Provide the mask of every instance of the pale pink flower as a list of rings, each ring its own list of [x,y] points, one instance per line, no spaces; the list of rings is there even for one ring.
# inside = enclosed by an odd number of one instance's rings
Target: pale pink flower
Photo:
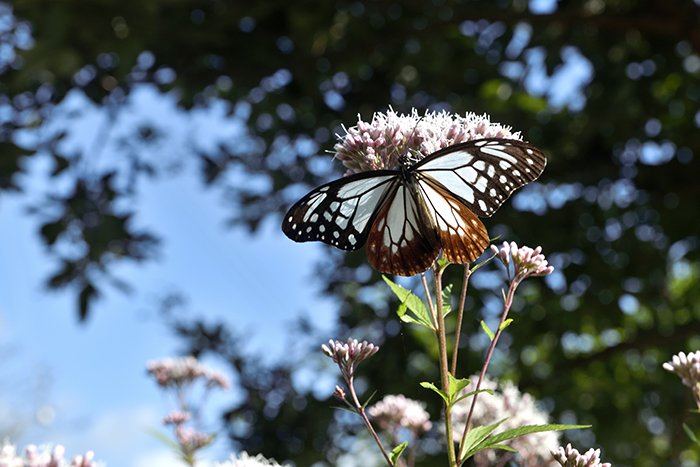
[[[230,459],[223,463],[217,463],[215,467],[283,467],[275,461],[266,458],[260,454],[253,457],[242,451],[238,456],[231,456]]]
[[[193,428],[182,425],[177,425],[175,431],[176,437],[179,444],[183,451],[184,452],[194,452],[210,444],[214,439],[213,435],[201,432]]]
[[[188,356],[177,358],[166,358],[158,360],[154,360],[147,363],[147,371],[154,376],[158,384],[162,387],[181,387],[185,385],[193,383],[199,379],[203,379],[208,388],[216,386],[226,389],[230,387],[229,380],[224,375],[205,366],[198,361],[195,357]]]
[[[427,112],[420,116],[415,108],[410,114],[398,114],[391,108],[385,113],[374,113],[371,122],[365,122],[358,116],[358,123],[350,128],[345,128],[346,135],[337,135],[338,141],[334,147],[336,157],[340,160],[347,169],[347,174],[382,169],[396,169],[401,154],[409,155],[415,162],[440,149],[463,142],[491,137],[522,140],[520,133],[513,133],[510,128],[491,122],[487,115],[479,116],[470,112],[462,116],[445,112]]]
[[[376,422],[380,429],[391,433],[395,433],[402,428],[408,429],[417,435],[419,435],[431,429],[432,424],[429,419],[429,415],[425,408],[425,404],[411,399],[401,394],[397,395],[388,395],[378,402],[368,408],[367,413],[372,420]]]
[[[0,467],[95,467],[98,465],[94,460],[94,451],[89,451],[81,456],[76,456],[70,462],[64,458],[65,452],[65,448],[60,445],[56,445],[51,449],[45,446],[40,449],[36,445],[30,444],[25,449],[23,455],[18,454],[15,446],[5,440],[0,446]]]
[[[169,414],[163,419],[163,424],[168,425],[172,424],[173,425],[180,425],[185,423],[191,419],[191,413],[186,411],[174,411]]]
[[[663,364],[663,368],[679,376],[682,380],[683,384],[695,390],[700,382],[700,351],[691,352],[686,355],[683,351],[673,356],[672,360]]]
[[[359,342],[357,339],[348,339],[346,343],[335,341],[331,339],[328,343],[321,346],[323,352],[337,364],[341,370],[341,372],[346,379],[354,374],[354,371],[359,363],[375,354],[379,349],[379,347],[366,341]]]
[[[563,467],[611,467],[611,463],[603,463],[600,459],[600,449],[590,449],[584,454],[580,454],[577,449],[572,448],[571,444],[567,444],[566,448],[560,447],[551,453],[554,459]]]
[[[528,277],[543,276],[551,274],[554,270],[553,266],[549,265],[545,257],[542,253],[542,248],[539,246],[534,249],[527,246],[520,247],[514,242],[504,242],[500,248],[495,245],[491,245],[491,249],[496,256],[503,262],[509,272],[511,263],[513,264],[513,279],[519,282]]]

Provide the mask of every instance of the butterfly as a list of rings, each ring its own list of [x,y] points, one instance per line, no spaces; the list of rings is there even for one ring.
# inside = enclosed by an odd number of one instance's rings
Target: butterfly
[[[302,198],[289,209],[283,221],[282,231],[295,242],[320,241],[343,250],[356,250],[365,245],[369,262],[377,271],[409,277],[427,270],[441,253],[451,263],[470,263],[481,255],[489,243],[487,230],[477,216],[490,217],[516,189],[536,179],[544,171],[546,160],[544,153],[529,143],[509,139],[487,138],[453,145],[435,152],[414,163],[408,154],[401,155],[397,170],[376,170],[353,174],[318,187]]]

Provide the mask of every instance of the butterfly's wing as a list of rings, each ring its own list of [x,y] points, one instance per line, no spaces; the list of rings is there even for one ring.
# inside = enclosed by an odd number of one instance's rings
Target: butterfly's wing
[[[370,229],[367,242],[367,254],[370,264],[377,270],[381,272],[404,276],[411,276],[424,271],[430,267],[439,254],[440,246],[437,236],[427,212],[421,205],[412,188],[402,183],[398,183],[380,207],[377,216],[374,220]]]
[[[546,163],[545,155],[533,145],[516,140],[493,138],[470,141],[448,147],[432,154],[409,168],[419,180],[427,180],[433,185],[439,185],[479,216],[491,216],[516,189],[536,179],[544,170]]]
[[[470,263],[478,258],[489,244],[489,238],[485,227],[474,213],[458,199],[440,185],[435,183],[428,177],[418,182],[421,199],[426,205],[439,240],[440,245],[444,256],[449,262],[463,264]]]
[[[372,220],[376,217],[378,208],[387,195],[396,188],[398,171],[382,170],[357,174],[339,179],[314,189],[291,207],[285,216],[282,227],[283,232],[291,239],[298,242],[320,241],[344,250],[357,250],[365,243]]]

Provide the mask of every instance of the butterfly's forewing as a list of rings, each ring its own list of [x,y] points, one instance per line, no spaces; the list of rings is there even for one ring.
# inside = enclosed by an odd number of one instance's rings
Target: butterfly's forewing
[[[546,159],[542,151],[527,143],[516,140],[502,139],[482,139],[459,144],[437,151],[416,164],[411,169],[420,180],[429,180],[434,184],[439,184],[476,214],[480,216],[491,216],[516,189],[536,179],[545,168]]]
[[[485,227],[475,214],[460,201],[440,186],[426,180],[419,182],[421,194],[427,205],[432,217],[433,224],[438,236],[444,257],[450,262],[459,264],[470,263],[479,257],[489,244],[489,238]]]
[[[289,209],[283,221],[282,229],[287,236],[296,242],[320,241],[344,250],[355,250],[360,248],[366,241],[369,228],[381,202],[396,183],[397,171],[384,170],[363,173],[345,177],[322,186],[310,192]]]
[[[378,214],[370,228],[367,244],[367,255],[370,263],[377,271],[405,276],[411,276],[427,270],[437,257],[440,250],[440,244],[427,213],[422,210],[413,192],[406,185],[398,184],[391,196],[380,206]]]

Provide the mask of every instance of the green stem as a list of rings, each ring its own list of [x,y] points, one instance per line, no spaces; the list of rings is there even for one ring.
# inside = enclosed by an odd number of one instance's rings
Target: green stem
[[[440,364],[441,385],[444,393],[449,395],[449,375],[447,351],[447,344],[442,296],[442,269],[437,265],[434,270],[435,287],[436,307],[435,313],[437,318],[437,328],[436,332],[438,341]],[[445,402],[444,408],[446,437],[449,462],[450,467],[456,467],[457,463],[451,423],[451,406]]]
[[[512,303],[515,291],[519,283],[516,277],[510,284],[509,290],[505,300],[503,312],[499,324],[487,353],[487,355],[479,376],[475,391],[479,390],[494,351],[496,345],[502,332],[502,326],[505,321]],[[459,446],[460,462],[461,466],[466,459],[461,459],[465,441],[470,428],[471,421],[476,403],[479,393],[475,393],[473,397],[463,433]]]
[[[451,369],[452,374],[456,377],[459,342],[460,337],[467,292],[469,278],[471,274],[471,271],[468,264],[464,264],[463,284],[460,299],[457,322],[455,330],[454,344],[453,349]]]
[[[395,464],[392,462],[389,456],[366,414],[363,406],[359,401],[354,386],[354,377],[350,376],[347,380],[348,387],[354,409],[362,419],[364,423],[380,450],[387,463],[390,467],[394,467]]]

